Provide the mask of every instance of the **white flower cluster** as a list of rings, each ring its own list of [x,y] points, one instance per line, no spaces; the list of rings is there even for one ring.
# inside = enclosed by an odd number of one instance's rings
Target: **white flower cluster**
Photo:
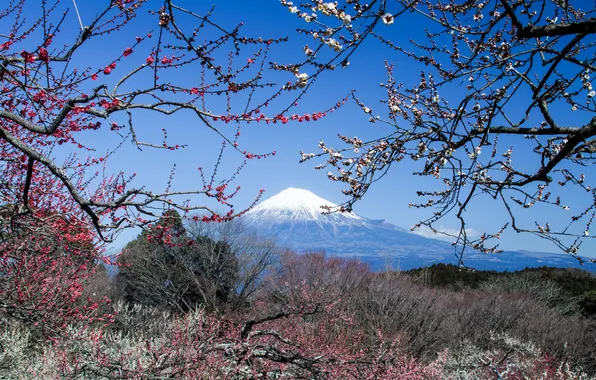
[[[468,157],[471,159],[474,159],[478,157],[481,153],[481,148],[482,147],[478,146],[473,150],[475,151],[468,153]]]
[[[401,110],[400,108],[401,100],[396,97],[392,96],[389,100],[388,105],[391,111],[395,113]]]
[[[306,22],[310,22],[315,19],[317,17],[315,13],[314,13],[310,15],[305,12],[301,12],[299,8],[295,6],[293,2],[284,0],[280,1],[283,6],[287,7],[291,14],[296,14],[301,18],[303,18]]]
[[[300,153],[301,157],[301,159],[300,161],[302,162],[312,158],[316,156],[315,155],[314,153],[305,153],[301,151]]]
[[[352,19],[351,15],[347,14],[344,10],[338,10],[336,2],[329,2],[325,3],[321,2],[317,6],[316,10],[327,16],[335,16],[341,21],[343,25],[347,26],[351,25]]]
[[[295,6],[294,6],[293,2],[284,0],[280,0],[280,2],[283,6],[287,7],[290,12],[293,13],[298,13],[298,8]]]
[[[342,45],[336,40],[332,38],[330,38],[324,40],[324,43],[332,48],[333,48],[334,51],[338,52],[342,50]]]
[[[327,3],[319,3],[317,9],[323,13],[324,15],[329,16],[335,13],[336,11],[337,5],[331,2]]]
[[[350,25],[352,20],[350,15],[345,13],[346,12],[340,12],[339,17],[341,21],[342,21],[344,25]]]
[[[596,93],[593,89],[592,82],[591,84],[590,77],[590,71],[588,68],[581,76],[580,78],[582,82],[582,87],[586,89],[588,92],[587,97],[588,95],[588,98],[596,97]],[[588,104],[590,100],[588,99]]]
[[[300,88],[304,88],[307,86],[309,77],[308,74],[304,73],[299,73],[301,74],[296,74],[297,79],[296,84],[296,86]]]

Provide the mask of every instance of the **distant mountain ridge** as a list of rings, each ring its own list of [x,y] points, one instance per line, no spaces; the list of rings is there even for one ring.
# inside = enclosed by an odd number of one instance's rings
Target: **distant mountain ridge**
[[[427,238],[410,232],[383,220],[373,220],[351,213],[324,214],[323,206],[333,207],[337,206],[305,189],[288,188],[264,201],[248,212],[242,218],[249,226],[253,227],[260,233],[275,238],[278,243],[299,252],[312,251],[324,251],[331,255],[358,258],[369,263],[375,271],[387,267],[405,270],[440,263],[456,264],[455,249],[448,243],[440,240]],[[482,270],[520,270],[526,267],[551,266],[558,267],[572,267],[596,271],[596,265],[579,265],[575,259],[564,254],[529,252],[504,252],[498,255],[487,255],[469,250],[464,255],[466,266]]]

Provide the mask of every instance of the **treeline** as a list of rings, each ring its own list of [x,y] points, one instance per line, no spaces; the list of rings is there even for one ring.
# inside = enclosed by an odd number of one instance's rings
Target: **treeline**
[[[90,301],[98,318],[59,320],[45,317],[34,321],[28,313],[0,312],[0,378],[166,378],[276,379],[281,378],[353,379],[543,379],[590,379],[596,374],[596,319],[588,317],[579,299],[582,286],[593,286],[592,275],[574,270],[564,278],[564,270],[540,269],[509,273],[463,271],[445,264],[415,271],[374,273],[363,262],[327,256],[319,252],[299,254],[278,248],[274,243],[247,232],[241,224],[184,223],[177,213],[168,213],[127,245],[118,259],[119,273],[110,279],[102,265],[85,269],[90,272],[81,290],[83,300],[64,306],[71,310],[83,310]],[[36,265],[35,278],[56,276],[50,265],[45,273]]]
[[[428,267],[409,270],[404,272],[422,284],[432,287],[447,288],[457,291],[472,289],[473,290],[489,287],[493,284],[505,283],[512,284],[510,291],[532,292],[532,288],[553,289],[560,293],[560,302],[559,306],[563,306],[571,301],[576,303],[581,313],[587,317],[596,317],[596,276],[591,272],[575,268],[562,268],[548,267],[526,268],[522,270],[513,272],[481,271],[460,268],[454,265],[439,263]],[[517,284],[517,289],[512,285]]]

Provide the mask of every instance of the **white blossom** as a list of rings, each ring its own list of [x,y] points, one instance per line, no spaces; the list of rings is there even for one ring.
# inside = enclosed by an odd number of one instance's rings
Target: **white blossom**
[[[338,41],[332,38],[330,38],[324,42],[326,44],[332,48],[333,48],[333,50],[337,52],[341,51],[342,47]]]
[[[346,25],[349,25],[351,22],[351,16],[349,15],[344,12],[342,12],[339,17],[340,17],[341,21]]]
[[[317,9],[323,13],[323,14],[328,16],[334,13],[336,6],[335,4],[330,2],[331,3],[325,3],[319,4]]]
[[[296,84],[298,87],[303,88],[307,86],[309,76],[305,73],[300,73],[302,74],[297,74],[296,77],[298,78]]]
[[[382,20],[385,25],[390,25],[394,23],[394,17],[392,14],[388,13],[387,13],[382,16]]]

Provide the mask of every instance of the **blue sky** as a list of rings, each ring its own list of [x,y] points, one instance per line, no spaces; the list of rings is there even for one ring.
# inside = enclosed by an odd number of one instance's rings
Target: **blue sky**
[[[371,122],[352,101],[342,108],[317,122],[268,125],[255,123],[242,126],[240,143],[242,148],[258,153],[277,152],[275,157],[251,161],[234,182],[243,188],[234,200],[235,209],[240,210],[250,205],[261,188],[266,190],[264,197],[269,197],[288,187],[305,188],[337,204],[346,199],[340,191],[343,187],[327,179],[326,172],[312,169],[318,162],[299,163],[299,151],[316,152],[321,138],[333,146],[340,146],[337,133],[363,138],[380,136],[391,132],[391,126]],[[169,144],[188,144],[188,148],[171,153],[145,148],[142,153],[128,143],[110,159],[110,171],[137,172],[136,186],[142,184],[157,191],[163,190],[173,164],[177,167],[173,188],[189,189],[200,186],[197,167],[210,168],[215,164],[222,138],[195,121],[192,115],[182,113],[173,117],[140,113],[136,120],[140,139],[161,143],[161,127],[167,127]],[[294,112],[301,113],[322,111],[332,106],[355,89],[358,96],[378,114],[386,116],[386,106],[379,103],[385,94],[378,84],[386,80],[384,60],[395,63],[397,80],[409,84],[418,81],[421,68],[392,53],[371,39],[351,58],[349,69],[338,69],[323,76],[300,101]],[[276,0],[254,2],[236,1],[212,1],[216,5],[213,20],[230,29],[240,22],[244,22],[242,35],[269,38],[289,35],[289,43],[274,47],[269,60],[282,63],[304,58],[302,48],[309,40],[294,31],[305,25]],[[371,188],[366,197],[355,206],[354,212],[369,218],[384,219],[401,227],[408,228],[428,215],[430,210],[409,209],[408,204],[419,201],[414,193],[425,180],[411,175],[415,165],[410,162],[392,168],[389,176]],[[118,37],[104,39],[111,43],[91,44],[80,64],[98,69],[110,63],[106,58],[118,54],[133,43],[135,35],[142,35],[152,29],[157,33],[156,18],[143,12],[140,17]],[[470,205],[468,226],[473,233],[480,233],[488,228],[493,231],[499,227],[504,214],[499,203],[479,199]],[[421,37],[420,20],[407,15],[392,26],[383,26],[383,34],[396,42],[407,43],[407,39]],[[500,242],[501,248],[513,250],[557,251],[552,244],[529,235],[506,234]],[[242,157],[228,148],[219,171],[222,179],[234,172]],[[95,134],[82,137],[100,153],[114,144],[115,135],[105,134],[99,139]],[[77,1],[83,25],[97,12],[97,5],[87,1]],[[210,8],[212,2],[180,1],[180,6],[186,6],[200,13]],[[172,79],[199,82],[200,72],[180,70]],[[74,12],[69,12],[62,32],[78,30],[78,21]],[[557,214],[538,209],[526,221],[558,218]],[[142,44],[131,57],[135,63],[143,62],[148,52]],[[449,230],[458,227],[453,218],[447,218],[436,226]],[[294,77],[287,73],[271,75],[273,81],[295,81]],[[225,107],[224,100],[211,99],[209,107],[214,110]],[[236,126],[221,124],[222,132],[233,137]],[[595,245],[587,241],[580,253],[589,256]],[[232,106],[236,111],[244,107],[244,98],[233,100]],[[135,236],[136,232],[122,234],[117,245]],[[125,72],[126,63],[114,70],[114,79]],[[149,0],[149,8],[157,10],[161,2]],[[71,7],[71,1],[63,1],[62,7]],[[187,21],[181,25],[190,29],[193,25]],[[243,65],[247,56],[237,58]],[[271,110],[282,104],[272,102]],[[115,122],[123,122],[115,116]]]

